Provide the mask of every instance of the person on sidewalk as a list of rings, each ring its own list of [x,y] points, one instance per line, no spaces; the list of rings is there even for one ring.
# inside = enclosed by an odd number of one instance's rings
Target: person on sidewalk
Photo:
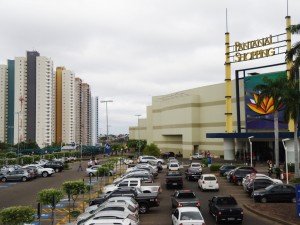
[[[190,153],[189,159],[190,165],[192,163],[192,159],[193,159],[191,154]]]

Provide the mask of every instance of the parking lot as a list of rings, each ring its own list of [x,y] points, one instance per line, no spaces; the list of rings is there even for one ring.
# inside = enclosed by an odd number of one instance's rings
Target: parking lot
[[[44,178],[40,178],[27,182],[16,182],[0,183],[0,208],[17,205],[30,205],[35,208],[37,204],[36,199],[37,194],[40,190],[48,188],[54,188],[61,189],[63,181],[77,180],[84,178],[85,182],[94,184],[94,190],[98,189],[100,183],[94,178],[90,180],[88,176],[85,175],[85,166],[82,171],[77,171],[78,167],[78,162],[71,164],[70,170],[65,170],[60,173],[55,173],[52,177]],[[218,177],[220,188],[220,192],[202,192],[198,189],[196,181],[192,181],[184,180],[184,189],[190,189],[195,192],[201,203],[201,212],[205,220],[206,224],[216,224],[213,218],[208,211],[208,199],[211,199],[215,195],[226,195],[230,194],[234,196],[240,205],[252,203],[252,199],[248,197],[244,190],[240,187],[227,182],[225,178],[221,177]],[[171,216],[172,210],[170,196],[175,190],[165,190],[165,180],[164,180],[166,169],[164,169],[158,176],[155,181],[160,183],[163,190],[159,195],[160,203],[160,207],[151,208],[147,214],[140,214],[140,225],[150,224],[167,225],[171,224]],[[69,203],[67,198],[64,198],[57,207],[56,212],[56,220],[57,224],[63,224],[68,222]],[[243,224],[249,225],[252,224],[260,225],[267,224],[275,224],[252,213],[244,208],[244,220]],[[81,210],[88,205],[83,203],[83,197],[85,200],[99,195],[93,191],[80,198],[77,200],[76,209]],[[41,224],[50,225],[50,216],[51,209],[45,205],[43,208],[43,214],[41,220]],[[204,168],[203,172],[208,173],[209,172],[208,168]],[[33,224],[38,224],[38,220]],[[184,171],[185,167],[180,170]],[[71,218],[72,222],[75,218]]]

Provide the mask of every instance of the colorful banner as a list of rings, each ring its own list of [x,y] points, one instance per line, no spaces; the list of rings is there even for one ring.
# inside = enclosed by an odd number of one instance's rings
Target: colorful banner
[[[252,129],[259,130],[274,130],[274,112],[273,108],[272,99],[265,99],[264,104],[260,106],[256,105],[259,93],[253,91],[254,87],[259,84],[263,84],[263,77],[267,77],[270,79],[276,79],[282,76],[287,76],[286,71],[281,71],[265,74],[261,74],[249,76],[244,79],[245,102],[246,130]],[[288,123],[284,122],[283,111],[284,105],[279,110],[278,119],[279,125],[279,129],[288,129]]]

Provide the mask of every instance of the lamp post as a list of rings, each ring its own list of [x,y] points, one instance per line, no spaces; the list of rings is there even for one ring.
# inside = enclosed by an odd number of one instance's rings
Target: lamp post
[[[288,171],[287,156],[287,148],[285,144],[285,141],[291,140],[288,138],[285,139],[282,139],[282,141],[285,151],[285,157],[286,171],[286,183],[289,184],[288,177]]]
[[[142,115],[138,114],[136,115],[134,115],[138,117],[138,146],[139,144],[138,148],[139,152],[139,157],[141,155],[140,150],[140,135],[139,122],[139,117]]]
[[[253,136],[252,136],[248,137],[248,138],[250,146],[250,166],[252,167],[253,166],[252,161],[252,144],[251,139],[255,137]]]
[[[108,116],[107,103],[112,102],[114,101],[110,100],[103,100],[99,102],[107,104],[106,105],[106,118],[107,132],[107,142],[109,138],[108,137],[109,132],[108,129]]]

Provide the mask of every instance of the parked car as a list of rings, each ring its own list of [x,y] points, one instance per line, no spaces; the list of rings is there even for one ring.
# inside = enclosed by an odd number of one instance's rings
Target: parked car
[[[231,170],[236,168],[237,166],[236,165],[226,164],[224,165],[223,165],[219,168],[219,172],[220,176],[224,176],[224,173]]]
[[[203,159],[204,158],[203,154],[197,153],[193,155],[192,154],[192,159]]]
[[[200,177],[202,173],[202,171],[201,171],[197,168],[189,167],[185,172],[185,178],[189,180],[198,180]]]
[[[145,162],[154,161],[158,164],[164,164],[165,162],[165,160],[163,159],[157,158],[154,156],[141,156],[138,158],[138,162]]]
[[[53,170],[57,173],[60,172],[64,169],[64,164],[62,162],[58,161],[49,161],[42,166],[45,168],[50,168],[55,169]]]
[[[182,225],[201,224],[205,224],[204,218],[203,217],[200,211],[197,207],[180,207],[178,208],[177,208],[173,211],[171,216],[172,222],[173,225]]]
[[[264,174],[258,173],[255,173],[251,174],[247,174],[243,179],[242,184],[245,190],[247,186],[253,179],[260,178],[268,179],[268,180],[272,181],[272,183],[282,184],[283,182],[279,179],[272,178]]]
[[[190,168],[195,168],[198,169],[202,174],[202,168],[201,163],[197,162],[193,162],[190,164]]]
[[[171,194],[171,200],[172,208],[183,207],[191,206],[200,208],[200,202],[195,193],[191,190],[176,190],[172,196]]]
[[[238,204],[236,200],[233,196],[214,196],[213,198],[208,201],[209,211],[215,219],[216,223],[227,221],[232,222],[236,221],[237,222],[242,223],[243,219],[243,210]]]
[[[78,222],[84,220],[88,218],[92,215],[102,211],[109,211],[113,210],[116,211],[127,212],[132,214],[138,217],[138,209],[135,208],[131,205],[125,202],[107,202],[102,204],[94,210],[88,211],[90,212],[85,212],[81,214],[77,217],[77,220]]]
[[[178,171],[169,171],[166,173],[165,180],[166,189],[168,189],[172,187],[178,188],[182,189],[183,187],[183,176],[182,172]]]
[[[173,164],[173,162],[169,164],[168,169],[171,171],[179,171],[180,170],[180,166],[179,163],[175,162]]]
[[[273,184],[263,189],[259,189],[254,191],[252,194],[252,196],[256,202],[260,202],[264,203],[269,202],[289,202],[296,203],[296,194],[295,187],[285,184]]]
[[[45,168],[39,165],[35,164],[29,164],[31,165],[27,165],[22,168],[35,168],[37,172],[38,177],[39,176],[46,177],[50,176],[55,173],[54,169],[50,168]]]
[[[212,190],[219,191],[219,184],[217,178],[214,174],[203,174],[198,181],[198,186],[202,191],[207,190]]]
[[[171,157],[174,157],[175,155],[175,153],[173,152],[165,152],[161,154],[161,157],[167,159]]]
[[[125,220],[130,220],[130,225],[138,225],[139,223],[139,218],[135,216],[128,212],[119,211],[115,210],[110,210],[112,211],[102,211],[97,213],[92,217],[85,222],[83,223],[86,224],[92,224],[90,225],[100,224],[98,223],[104,221],[106,222],[105,225],[110,224],[119,224],[117,225],[123,224]]]
[[[256,190],[268,187],[270,185],[275,183],[270,179],[263,178],[257,177],[259,178],[256,178],[250,181],[245,188],[245,190],[248,194],[250,197],[252,193],[255,189]]]
[[[30,173],[25,169],[17,169],[19,170],[10,171],[4,174],[3,175],[1,179],[2,182],[11,181],[21,181],[25,182],[31,179],[32,179],[32,177]]]
[[[92,166],[88,168],[86,168],[86,174],[89,176],[96,176],[97,174],[98,169],[101,168],[101,165],[95,165],[93,166]],[[108,174],[105,175],[108,176],[112,176],[116,174],[116,171],[114,170],[109,170]]]
[[[248,174],[251,173],[256,173],[257,171],[250,168],[251,169],[240,169],[236,168],[230,175],[231,182],[232,182],[240,186],[242,185],[243,178]]]

